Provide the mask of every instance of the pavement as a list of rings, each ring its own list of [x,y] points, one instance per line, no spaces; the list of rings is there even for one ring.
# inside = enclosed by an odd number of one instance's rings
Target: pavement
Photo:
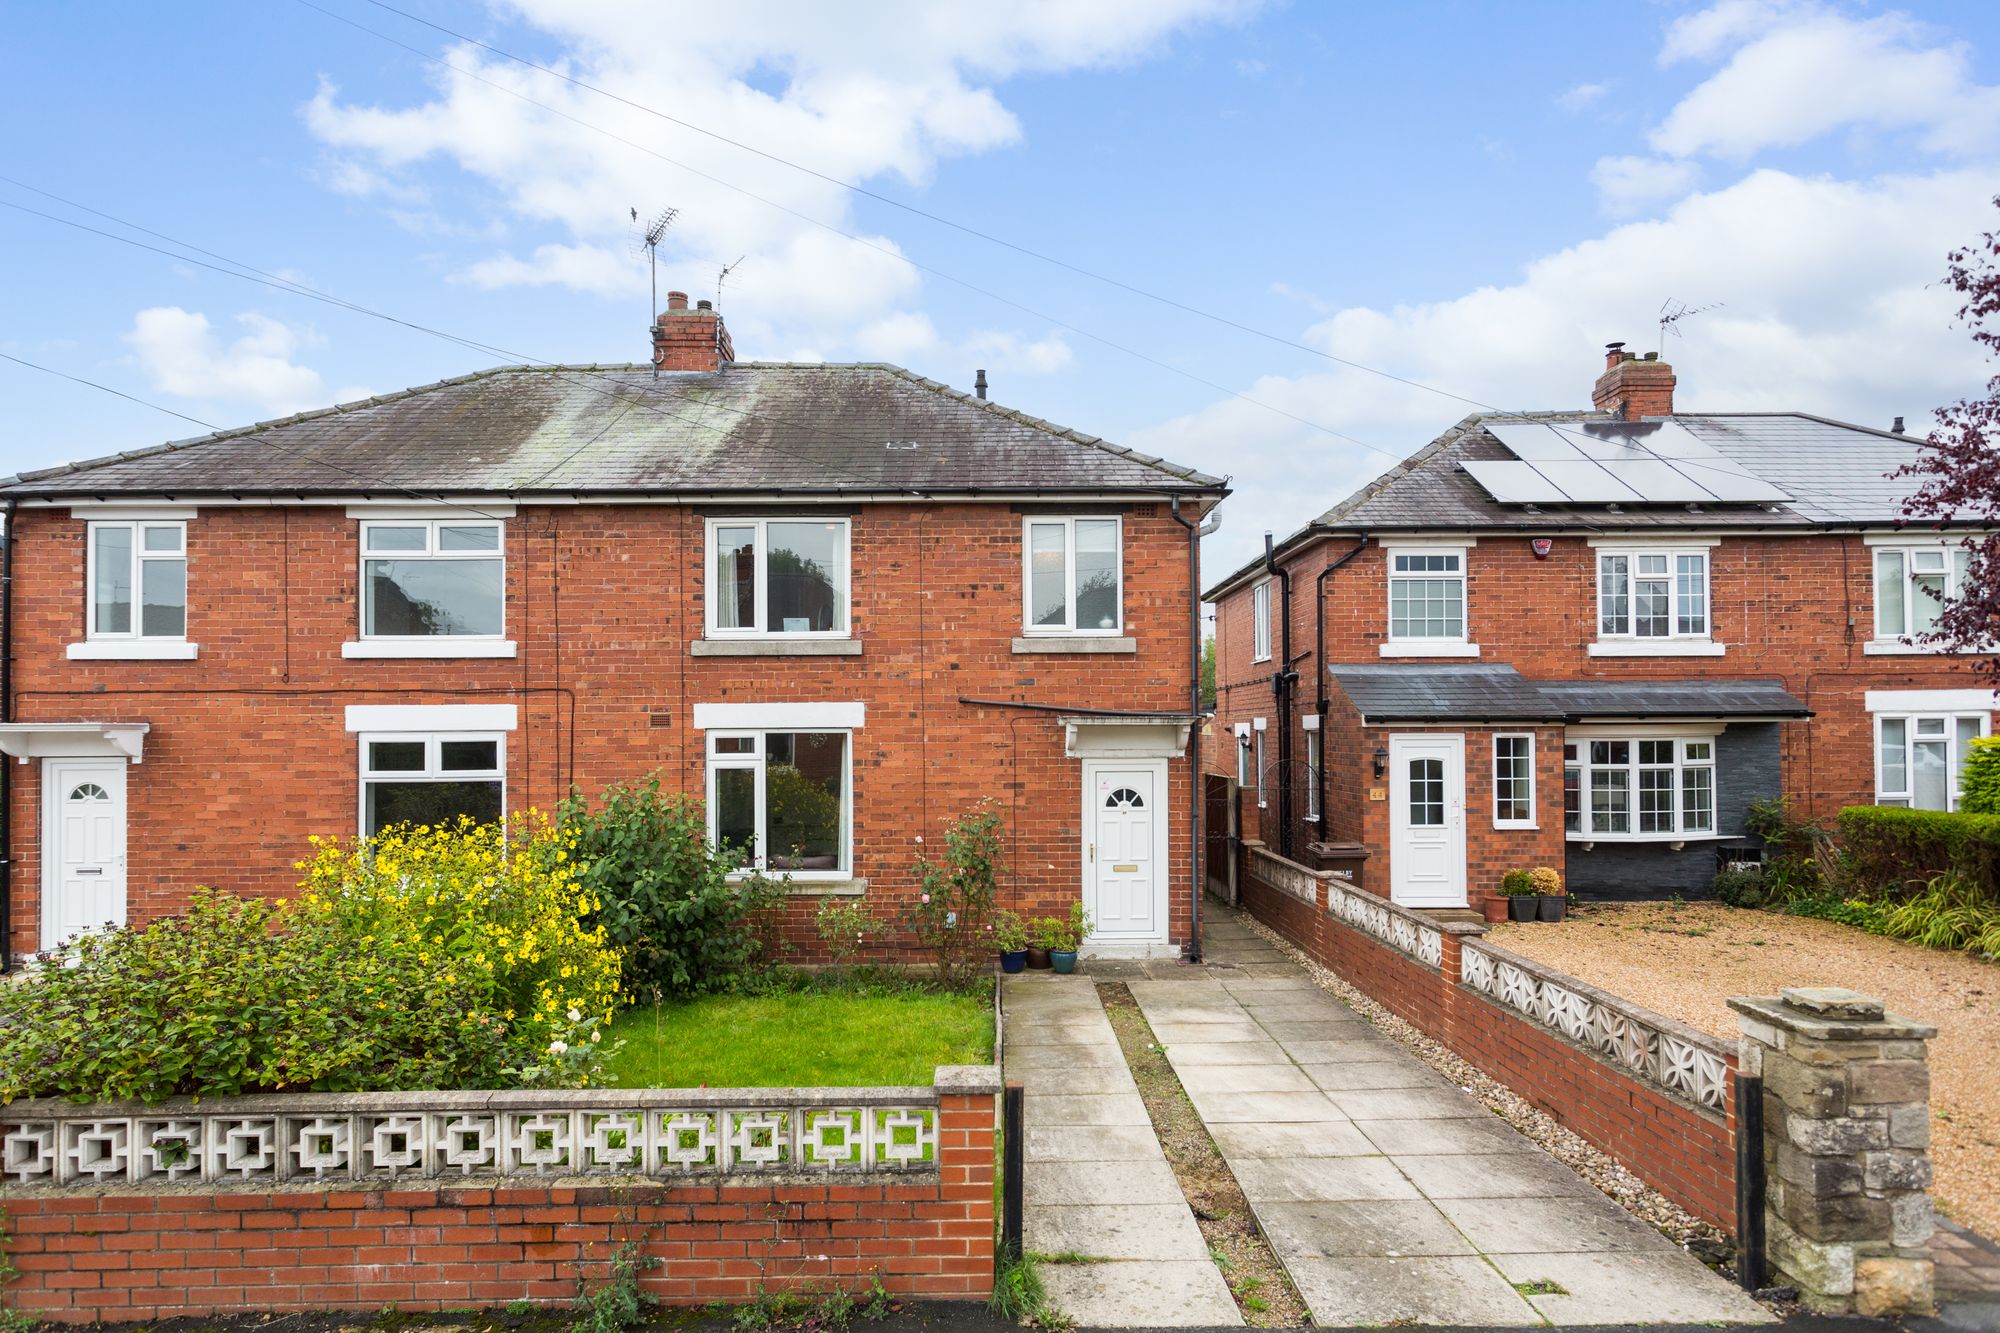
[[[1630,1215],[1312,982],[1303,970],[1225,910],[1212,910],[1204,937],[1209,967],[1150,965],[1127,983],[1318,1327],[1418,1324],[1482,1327],[1774,1323],[1768,1310]],[[1027,1083],[1027,1248],[1112,1260],[1041,1267],[1053,1303],[1085,1327],[1233,1325],[1241,1319],[1167,1165],[1095,990],[1093,975],[1005,977],[1005,1075]]]

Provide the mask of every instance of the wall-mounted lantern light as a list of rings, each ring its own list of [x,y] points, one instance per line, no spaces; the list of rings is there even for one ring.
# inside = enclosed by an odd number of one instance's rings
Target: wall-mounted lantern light
[[[1385,777],[1388,754],[1386,749],[1378,745],[1372,754],[1373,764],[1373,775],[1377,780]]]

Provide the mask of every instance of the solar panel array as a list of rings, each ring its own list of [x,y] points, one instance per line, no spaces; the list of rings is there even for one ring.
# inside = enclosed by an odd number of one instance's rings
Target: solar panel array
[[[1526,504],[1608,504],[1769,503],[1790,500],[1789,495],[1728,459],[1671,419],[1638,422],[1610,421],[1486,421],[1485,428],[1515,456],[1513,460],[1472,460],[1460,464],[1498,502]]]

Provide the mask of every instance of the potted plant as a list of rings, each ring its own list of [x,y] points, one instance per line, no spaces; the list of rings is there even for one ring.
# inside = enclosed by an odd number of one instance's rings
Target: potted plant
[[[1509,899],[1505,893],[1498,889],[1482,889],[1474,895],[1474,905],[1482,914],[1485,921],[1489,924],[1501,923],[1507,919]]]
[[[1051,918],[1047,922],[1053,928],[1047,936],[1051,963],[1057,973],[1066,974],[1074,972],[1081,941],[1087,934],[1092,923],[1081,901],[1072,904],[1066,920]]]
[[[1050,940],[1063,923],[1055,917],[1042,917],[1027,923],[1026,966],[1031,969],[1049,969],[1051,965]]]
[[[1507,899],[1509,920],[1516,922],[1535,921],[1538,908],[1538,892],[1528,869],[1513,869],[1504,874],[1501,883],[1501,892]]]
[[[1561,874],[1555,868],[1544,866],[1528,871],[1533,891],[1537,896],[1537,918],[1543,922],[1560,922],[1565,918],[1566,896]]]
[[[1002,910],[995,915],[994,934],[1002,971],[1010,974],[1023,972],[1028,963],[1028,938],[1026,925],[1020,916],[1012,911]]]

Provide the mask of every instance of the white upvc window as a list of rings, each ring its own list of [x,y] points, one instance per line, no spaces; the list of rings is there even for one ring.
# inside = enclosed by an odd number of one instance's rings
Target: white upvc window
[[[1261,662],[1269,660],[1272,654],[1271,617],[1271,593],[1272,581],[1267,578],[1252,587],[1253,635],[1253,662]]]
[[[505,633],[505,561],[503,521],[470,516],[463,518],[364,520],[360,523],[361,567],[361,641],[431,645],[439,641],[500,643]]]
[[[1122,633],[1122,520],[1115,516],[1023,517],[1023,603],[1025,635],[1114,635]]]
[[[1306,764],[1306,807],[1305,820],[1317,823],[1321,817],[1320,801],[1322,750],[1321,732],[1315,728],[1304,731]],[[1307,718],[1308,722],[1315,722],[1317,718]]]
[[[187,624],[186,525],[184,521],[90,521],[87,526],[87,640],[129,642],[142,640],[185,641]]]
[[[1969,569],[1971,551],[1957,542],[1933,541],[1897,546],[1874,546],[1874,638],[1878,643],[1902,645],[1934,628],[1945,602],[1960,595]]]
[[[804,880],[845,880],[851,876],[852,778],[852,732],[847,730],[801,731],[710,730],[707,734],[707,820],[711,843],[739,856],[739,873],[764,872]]]
[[[1252,741],[1256,799],[1259,808],[1265,808],[1267,804],[1267,787],[1264,740],[1265,736],[1265,719],[1259,718],[1253,721]]]
[[[709,517],[706,526],[706,633],[711,638],[781,637],[786,638],[841,638],[850,634],[850,520],[844,517],[731,517]]]
[[[393,825],[450,826],[463,816],[481,824],[501,822],[505,811],[505,734],[493,732],[437,733],[363,733],[359,735],[360,833],[370,837]]]
[[[1251,742],[1248,724],[1239,724],[1236,733],[1236,785],[1239,790],[1247,786],[1249,782]]]
[[[1875,714],[1876,766],[1876,804],[1931,810],[1954,810],[1958,808],[1960,777],[1973,740],[1989,733],[1991,713],[1987,711],[1948,713],[1879,713]]]
[[[1675,841],[1715,835],[1717,815],[1715,738],[1635,733],[1620,736],[1582,735],[1565,743],[1565,831],[1570,841]]]
[[[1388,548],[1388,648],[1405,643],[1416,647],[1467,643],[1466,552],[1463,548]]]
[[[1502,733],[1493,737],[1493,823],[1496,828],[1536,828],[1534,745],[1533,733]]]
[[[1598,550],[1598,631],[1600,640],[1710,642],[1711,636],[1708,550],[1671,547],[1662,549],[1628,548]]]

